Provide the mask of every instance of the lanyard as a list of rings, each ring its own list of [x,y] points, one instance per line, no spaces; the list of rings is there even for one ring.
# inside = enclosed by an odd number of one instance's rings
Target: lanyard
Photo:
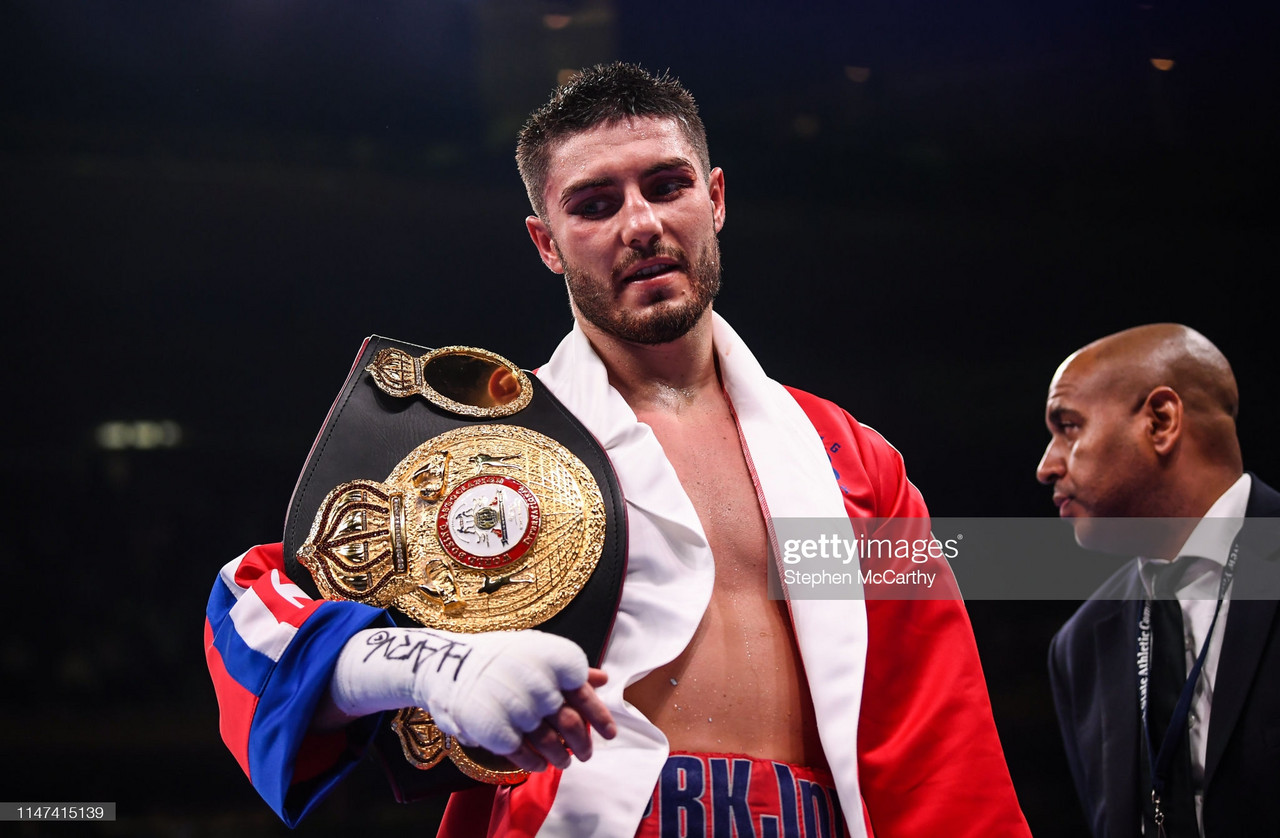
[[[1164,795],[1165,782],[1179,741],[1186,732],[1186,722],[1195,688],[1202,670],[1211,638],[1219,615],[1225,594],[1232,581],[1239,548],[1238,538],[1232,546],[1221,576],[1215,611],[1198,656],[1184,684],[1158,752],[1153,749],[1151,733],[1148,721],[1148,688],[1151,635],[1151,598],[1146,599],[1138,625],[1137,657],[1139,680],[1139,694],[1143,732],[1145,737],[1152,781],[1152,797],[1155,807],[1157,827],[1164,821],[1159,799]]]

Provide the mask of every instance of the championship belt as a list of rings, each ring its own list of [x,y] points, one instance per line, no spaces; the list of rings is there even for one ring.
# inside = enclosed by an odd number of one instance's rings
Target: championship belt
[[[624,503],[609,459],[596,440],[540,381],[493,352],[471,347],[424,348],[373,335],[366,340],[308,456],[290,502],[283,539],[288,576],[313,596],[361,602],[386,609],[396,623],[469,633],[537,627],[575,641],[597,667],[615,616],[627,560]],[[374,737],[397,799],[403,803],[481,783],[516,783],[528,776],[504,758],[445,737],[423,708],[405,708]]]

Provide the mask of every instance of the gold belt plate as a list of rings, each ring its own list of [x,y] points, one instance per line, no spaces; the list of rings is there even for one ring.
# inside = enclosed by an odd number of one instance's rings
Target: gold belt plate
[[[560,443],[535,431],[514,425],[478,425],[456,428],[424,442],[407,455],[383,481],[356,480],[340,484],[327,494],[298,556],[324,597],[395,608],[425,627],[460,632],[515,630],[536,627],[562,610],[585,586],[602,554],[607,529],[603,495],[587,467]],[[465,774],[487,782],[517,782],[525,774],[499,758],[457,745],[438,731],[421,708],[401,710],[394,725],[408,761],[427,769],[448,755]]]

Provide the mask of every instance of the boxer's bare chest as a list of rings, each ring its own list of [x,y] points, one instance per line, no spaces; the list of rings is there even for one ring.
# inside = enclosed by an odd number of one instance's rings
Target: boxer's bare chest
[[[764,516],[736,423],[726,401],[676,416],[664,412],[636,415],[653,429],[699,517],[715,560],[715,582],[711,600],[692,641],[678,658],[630,687],[625,696],[665,732],[674,750],[738,753],[801,764],[822,765],[808,690],[794,640],[785,603],[768,599],[769,548]]]

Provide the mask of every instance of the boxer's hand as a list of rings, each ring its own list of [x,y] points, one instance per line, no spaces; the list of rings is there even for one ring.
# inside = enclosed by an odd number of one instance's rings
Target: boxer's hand
[[[593,690],[606,680],[603,671],[589,669],[584,652],[569,640],[534,630],[463,634],[420,628],[367,629],[352,637],[340,654],[330,686],[331,704],[345,716],[352,717],[407,706],[424,707],[442,731],[466,745],[478,746],[507,757],[520,768],[537,771],[550,764],[567,768],[571,753],[583,760],[591,755],[590,729],[594,728],[608,739],[616,733],[611,716]]]
[[[519,768],[534,772],[543,770],[550,764],[562,769],[569,766],[571,755],[585,761],[592,755],[591,729],[596,729],[605,739],[612,739],[617,733],[610,713],[595,693],[595,688],[607,683],[607,675],[603,670],[590,668],[586,683],[576,689],[563,691],[565,702],[552,717],[543,720],[537,729],[526,734],[520,747],[515,751],[504,755]]]

